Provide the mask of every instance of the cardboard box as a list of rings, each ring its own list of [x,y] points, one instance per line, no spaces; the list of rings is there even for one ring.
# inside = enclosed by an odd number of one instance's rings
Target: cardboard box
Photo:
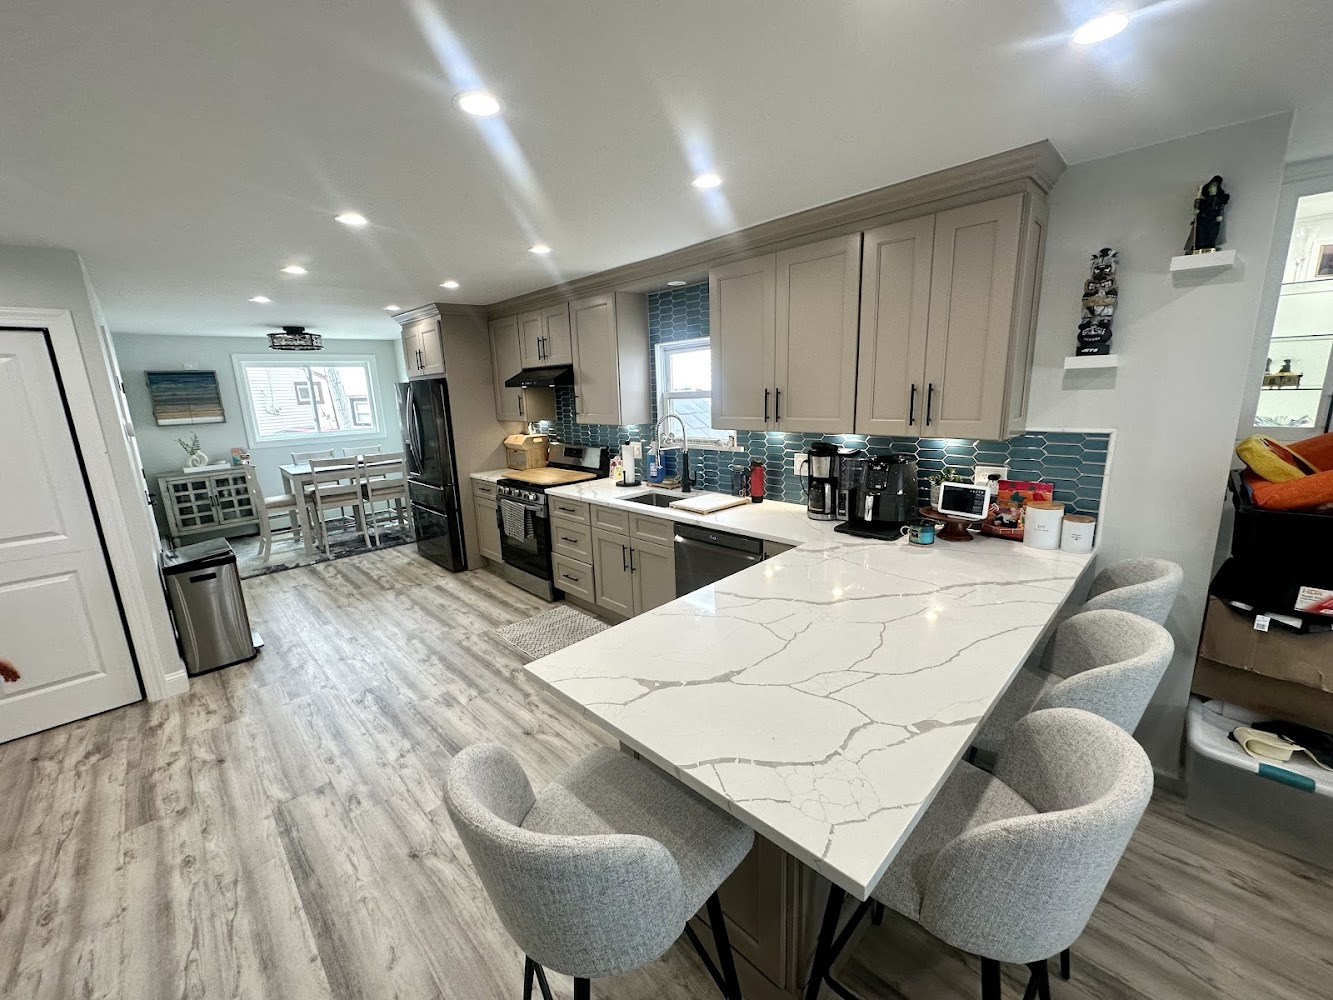
[[[1333,732],[1333,633],[1297,634],[1275,623],[1267,632],[1256,631],[1252,618],[1233,609],[1215,597],[1210,596],[1192,686],[1195,693],[1241,705],[1260,712]]]

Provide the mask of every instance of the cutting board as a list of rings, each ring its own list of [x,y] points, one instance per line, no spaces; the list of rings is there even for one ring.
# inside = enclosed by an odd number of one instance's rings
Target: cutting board
[[[699,514],[709,514],[733,507],[750,503],[750,499],[746,497],[716,494],[705,494],[697,497],[686,498],[672,502],[669,507]]]
[[[505,473],[504,478],[520,481],[542,486],[553,486],[588,480],[596,478],[595,474],[591,472],[579,472],[551,467],[544,467],[530,470],[516,470]]]

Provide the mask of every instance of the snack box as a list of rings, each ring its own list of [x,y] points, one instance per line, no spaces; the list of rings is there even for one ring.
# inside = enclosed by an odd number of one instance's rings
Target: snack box
[[[991,503],[988,517],[978,528],[983,533],[1015,540],[1022,540],[1024,536],[1025,505],[1031,501],[1050,501],[1053,497],[1053,484],[1040,482],[1000,480],[997,484],[997,492]]]

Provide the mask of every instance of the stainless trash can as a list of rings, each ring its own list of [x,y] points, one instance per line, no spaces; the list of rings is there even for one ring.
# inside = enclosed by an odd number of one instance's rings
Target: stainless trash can
[[[224,538],[186,545],[163,555],[163,570],[168,598],[176,627],[179,647],[189,675],[196,675],[252,659],[257,655],[256,642],[251,630],[240,582],[235,553]]]

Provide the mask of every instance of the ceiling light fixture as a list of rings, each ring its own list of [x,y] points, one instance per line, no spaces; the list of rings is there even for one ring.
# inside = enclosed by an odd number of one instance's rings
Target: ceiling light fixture
[[[262,295],[257,295],[250,298],[248,301],[259,304],[267,304],[272,301],[269,297]]]
[[[358,228],[367,225],[368,221],[365,216],[357,212],[351,211],[346,211],[335,216],[335,221],[350,227],[354,227]]]
[[[1080,45],[1092,45],[1106,40],[1122,32],[1129,24],[1129,17],[1120,13],[1114,13],[1101,16],[1088,21],[1075,30],[1072,36],[1073,43]]]
[[[666,282],[668,287],[681,287],[686,286],[687,282],[683,280],[671,280]]]
[[[383,307],[384,311],[395,312],[400,311],[400,307],[396,304],[390,304]]]
[[[451,290],[459,288],[460,286],[459,282],[453,279],[449,279],[441,283],[440,287]]]
[[[280,270],[284,273],[291,275],[305,275],[308,273],[306,268],[300,265],[293,264],[284,267]]]
[[[693,186],[699,189],[706,190],[719,187],[722,183],[722,177],[718,174],[714,172],[707,172],[697,175],[691,182]]]
[[[303,326],[284,326],[281,332],[273,332],[268,334],[269,345],[270,349],[281,351],[317,351],[322,350],[322,339],[321,335],[309,332]]]
[[[477,117],[489,117],[498,114],[501,109],[501,102],[493,95],[484,91],[469,91],[457,95],[454,99],[455,105],[464,112]]]
[[[543,243],[537,243],[530,247],[529,248],[529,252],[534,254],[541,255],[549,254],[553,251],[551,247]]]

